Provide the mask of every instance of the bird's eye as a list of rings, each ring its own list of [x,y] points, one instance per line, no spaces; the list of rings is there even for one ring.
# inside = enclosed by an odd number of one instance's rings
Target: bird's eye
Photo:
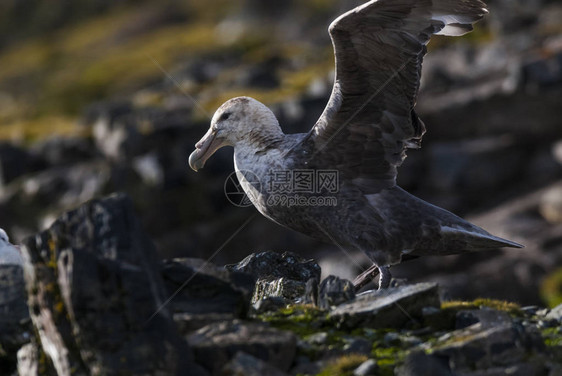
[[[229,118],[231,114],[228,112],[223,113],[220,117],[219,120],[219,121],[223,121],[228,119]]]

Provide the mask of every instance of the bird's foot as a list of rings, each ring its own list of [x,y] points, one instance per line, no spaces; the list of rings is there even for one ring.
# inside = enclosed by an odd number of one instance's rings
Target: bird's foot
[[[382,267],[378,267],[379,273],[380,273],[379,282],[379,290],[388,288],[392,279],[389,266],[380,266]]]
[[[356,277],[353,283],[356,292],[357,292],[375,278],[379,272],[379,269],[376,264],[373,264],[373,265]]]
[[[380,267],[374,264],[354,279],[353,283],[356,292],[358,291],[370,282],[380,273],[378,290],[388,288],[392,279],[389,266],[384,266]]]

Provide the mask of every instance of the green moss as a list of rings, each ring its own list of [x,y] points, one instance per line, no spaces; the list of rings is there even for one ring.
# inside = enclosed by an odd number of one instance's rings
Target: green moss
[[[372,357],[376,360],[379,367],[379,371],[381,375],[394,375],[394,370],[398,365],[402,364],[406,356],[410,350],[412,346],[390,346],[384,343],[382,338],[373,344],[372,353]]]
[[[56,134],[63,136],[81,136],[85,137],[89,135],[89,130],[85,127],[77,127],[77,118],[70,116],[49,115],[27,120],[5,121],[0,127],[0,140],[5,139],[28,141],[32,141],[43,138],[45,135]]]
[[[272,326],[282,330],[288,330],[301,337],[313,334],[318,332],[320,327],[324,324],[326,313],[311,305],[300,305],[294,304],[275,312],[260,314],[255,317],[261,321],[266,322]]]
[[[555,327],[551,328],[543,328],[541,331],[542,336],[544,340],[545,345],[551,347],[558,347],[562,348],[562,332],[560,328],[561,327]]]
[[[17,77],[34,72],[39,71],[49,60],[52,54],[52,51],[49,46],[43,38],[39,38],[26,43],[18,44],[9,49],[0,56],[0,80],[12,77]]]
[[[53,133],[67,133],[76,126],[60,119],[70,119],[79,114],[83,106],[108,96],[125,95],[151,82],[164,80],[165,76],[155,62],[170,71],[177,61],[185,60],[185,56],[199,56],[211,51],[223,51],[237,46],[223,46],[215,34],[216,16],[215,7],[201,7],[198,2],[189,1],[182,5],[176,4],[194,22],[188,23],[171,23],[156,27],[136,30],[138,21],[154,10],[154,6],[149,4],[132,7],[128,6],[52,33],[24,40],[16,45],[0,52],[0,84],[5,91],[14,95],[0,107],[0,138],[37,139]],[[214,18],[200,17],[192,11],[204,11],[208,13],[213,8]],[[223,13],[229,7],[219,7]]]
[[[317,376],[339,376],[352,375],[352,372],[362,363],[368,359],[365,355],[352,354],[348,355],[345,355],[336,359],[328,364]]]
[[[544,300],[548,307],[554,307],[562,303],[562,267],[557,269],[552,273],[544,279],[541,285],[540,292],[542,299]]]
[[[523,312],[518,304],[511,302],[499,300],[484,298],[479,298],[472,301],[447,301],[442,303],[441,309],[446,310],[451,310],[456,311],[470,309],[478,309],[483,306],[498,310],[503,311],[515,316],[523,316]]]

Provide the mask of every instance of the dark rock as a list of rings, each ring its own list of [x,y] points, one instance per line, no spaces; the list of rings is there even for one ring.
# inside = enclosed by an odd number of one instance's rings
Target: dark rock
[[[236,264],[225,266],[229,270],[245,272],[254,276],[257,280],[252,301],[255,304],[262,299],[269,297],[281,297],[289,300],[296,301],[302,298],[306,290],[306,283],[311,279],[319,280],[321,271],[319,266],[314,260],[306,260],[290,252],[279,253],[268,251],[255,253],[248,256],[243,260]]]
[[[318,288],[319,290],[318,282],[319,281],[314,278],[312,278],[307,281],[305,288],[305,292],[301,302],[304,304],[310,304],[316,306],[317,306],[318,302]]]
[[[127,101],[99,101],[101,102],[94,103],[88,106],[85,111],[83,117],[86,124],[90,125],[99,119],[105,119],[110,122],[115,121],[115,120],[127,115],[130,114],[133,109],[131,104]]]
[[[185,127],[185,119],[190,117],[186,115],[172,117],[177,111],[163,113],[160,117],[149,120],[153,125],[154,130],[142,136],[142,149],[132,161],[134,168],[149,185],[156,185],[166,189],[178,187],[185,189],[185,185],[192,182],[192,179],[201,179],[200,175],[192,175],[186,172],[185,158],[192,150],[194,144],[202,132],[208,128],[208,123],[203,126],[196,125]],[[217,153],[218,160],[212,159],[208,161],[212,175],[232,171],[232,157],[223,153]]]
[[[403,364],[396,369],[395,374],[397,376],[454,376],[450,369],[446,358],[426,354],[421,351],[412,351],[405,359]]]
[[[31,328],[29,325],[29,314],[26,302],[25,284],[24,280],[22,267],[18,265],[0,265],[0,369],[15,371],[17,361],[17,353],[19,348],[30,340],[31,334]]]
[[[512,319],[508,313],[484,307],[478,310],[467,310],[459,311],[456,316],[456,322],[455,329],[462,329],[477,323],[481,324],[482,328],[490,328],[508,325],[512,324]]]
[[[318,307],[322,309],[329,309],[334,306],[337,306],[341,304],[354,299],[355,297],[355,288],[352,283],[353,282],[331,275],[322,281],[319,287],[318,302]]]
[[[58,219],[49,229],[25,241],[23,251],[28,262],[25,275],[31,317],[44,351],[59,375],[102,373],[112,374],[124,371],[139,375],[177,375],[190,368],[194,374],[200,374],[183,339],[177,333],[166,302],[167,295],[161,277],[154,246],[142,230],[134,215],[131,201],[125,195],[114,195],[105,199],[92,201]]]
[[[215,313],[209,312],[211,313],[194,314],[196,313],[175,313],[173,317],[175,323],[180,333],[184,335],[189,334],[205,326],[212,324],[226,321],[230,321],[236,319],[235,315],[232,313]]]
[[[419,338],[414,336],[410,336],[396,332],[390,332],[385,334],[383,338],[383,342],[388,346],[397,346],[410,347],[418,345],[422,343],[422,342]]]
[[[379,367],[378,366],[377,362],[373,359],[368,359],[353,371],[353,376],[369,376],[376,375]]]
[[[348,354],[361,354],[369,356],[372,350],[372,342],[363,338],[353,338],[343,346],[343,351]]]
[[[291,368],[290,373],[294,375],[315,375],[320,373],[322,369],[326,362],[321,360],[319,361],[311,361],[308,357],[304,356],[297,356],[294,362],[296,364]]]
[[[56,167],[66,166],[90,160],[97,156],[95,147],[93,143],[92,139],[83,137],[53,137],[46,140],[38,142],[31,147],[30,153],[43,161],[47,166]]]
[[[253,275],[258,279],[269,278],[285,278],[306,283],[311,277],[320,280],[321,269],[318,264],[313,260],[306,260],[299,256],[291,252],[286,252],[280,253],[268,251],[257,253],[253,253],[237,264],[227,265],[226,269],[243,272]]]
[[[555,376],[562,375],[562,364],[559,364],[552,363],[548,364],[549,371],[548,376]]]
[[[507,375],[514,376],[540,376],[547,375],[548,370],[544,365],[538,362],[530,362],[528,363],[520,363],[507,366],[499,367],[495,367],[484,369],[480,369],[476,371],[463,371],[455,373],[456,376],[503,376]]]
[[[359,326],[369,326],[375,328],[381,328],[402,327],[409,322],[418,320],[422,315],[422,308],[430,306],[439,307],[440,303],[437,284],[431,283],[421,283],[419,284],[395,288],[390,288],[379,291],[370,291],[357,295],[355,300],[341,305],[337,307],[330,313],[329,317],[337,321],[340,326],[348,328],[353,328]]]
[[[25,284],[22,267],[19,265],[0,265],[0,307],[2,308],[0,311],[0,338],[13,329],[13,326],[18,324],[22,321],[29,318],[29,314],[26,302]]]
[[[40,161],[35,158],[26,150],[5,142],[0,142],[0,187],[5,185],[24,174],[38,170],[42,165]]]
[[[260,359],[243,352],[238,352],[231,361],[228,362],[223,368],[221,374],[225,376],[231,375],[258,376],[262,376],[266,375],[271,376],[283,376],[288,374],[272,366]]]
[[[260,301],[260,300],[274,297],[286,299],[286,300],[295,302],[301,298],[304,294],[306,289],[306,284],[300,281],[285,278],[269,279],[259,279],[256,283],[253,297],[251,298],[255,308]]]
[[[254,277],[245,273],[227,270],[200,259],[183,258],[183,259],[164,260],[161,271],[168,296],[174,296],[170,306],[174,312],[201,314],[208,313],[229,313],[237,317],[243,317],[247,313],[255,282]]]
[[[522,67],[524,80],[526,85],[532,85],[534,90],[546,86],[551,86],[562,82],[562,51],[544,58],[535,60],[526,64]]]
[[[442,344],[435,347],[432,352],[435,356],[448,357],[450,366],[454,370],[478,369],[510,365],[522,358],[531,351],[540,352],[544,351],[544,346],[538,330],[526,329],[522,325],[513,324],[496,327],[485,328],[479,323],[463,329],[446,334],[438,340]]]
[[[212,375],[217,375],[225,364],[241,351],[258,358],[281,370],[286,371],[290,366],[296,353],[296,337],[291,333],[278,330],[261,324],[238,321],[233,321],[208,325],[187,337],[188,343],[193,350],[197,361],[211,371]]]
[[[450,312],[446,310],[442,310],[436,307],[425,307],[422,309],[422,313],[424,324],[434,330],[451,330],[455,328],[456,320],[455,313]]]

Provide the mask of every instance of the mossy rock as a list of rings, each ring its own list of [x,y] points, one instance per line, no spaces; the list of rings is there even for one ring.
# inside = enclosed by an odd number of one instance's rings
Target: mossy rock
[[[362,363],[368,359],[365,355],[351,354],[342,356],[328,363],[328,364],[317,376],[341,376],[352,375],[354,370]]]
[[[479,298],[472,301],[447,301],[442,303],[441,308],[443,310],[449,310],[455,312],[455,313],[462,310],[473,309],[479,309],[484,306],[490,308],[497,310],[506,312],[513,316],[522,317],[523,313],[520,306],[516,303],[500,300],[485,298]]]

